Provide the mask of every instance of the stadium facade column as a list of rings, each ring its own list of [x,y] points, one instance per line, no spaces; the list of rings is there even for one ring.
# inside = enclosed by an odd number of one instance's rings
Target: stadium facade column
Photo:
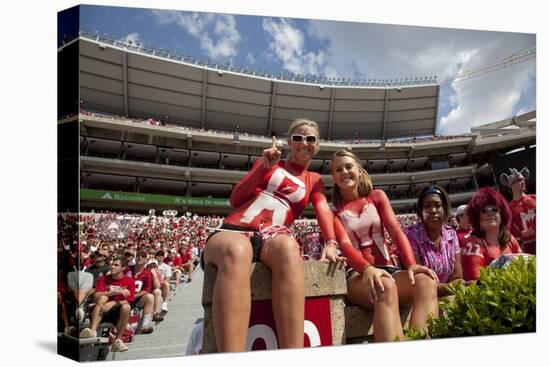
[[[208,74],[206,68],[204,68],[203,71],[203,79],[202,90],[201,121],[201,125],[202,129],[205,129],[205,125],[206,123],[205,119],[206,115],[206,104],[207,90]]]
[[[472,177],[473,182],[475,190],[477,191],[479,188],[479,186],[477,180],[476,174],[474,173]],[[493,178],[494,180],[494,176],[493,174]],[[496,186],[496,182],[495,180],[495,184]]]
[[[333,122],[333,117],[335,101],[335,89],[333,84],[330,89],[330,101],[329,114],[328,129],[327,136],[327,140],[329,140],[332,138]]]
[[[269,136],[271,136],[273,132],[273,124],[274,108],[276,99],[277,89],[277,84],[274,80],[271,83],[271,93],[269,111],[268,125],[267,134]]]
[[[127,56],[127,52],[121,52],[122,64],[123,90],[123,99],[124,117],[128,117],[129,112],[128,97],[128,77]]]
[[[385,87],[384,102],[384,110],[383,117],[382,136],[382,140],[384,140],[386,139],[386,135],[387,115],[387,106],[388,104],[389,90],[387,86]]]

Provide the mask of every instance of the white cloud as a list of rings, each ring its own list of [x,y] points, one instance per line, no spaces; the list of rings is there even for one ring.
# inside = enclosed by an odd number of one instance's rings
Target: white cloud
[[[174,11],[165,11],[153,10],[152,12],[160,24],[170,24],[175,23],[199,40],[201,49],[210,57],[215,59],[231,57],[237,55],[239,42],[241,41],[241,36],[236,27],[236,23],[235,19],[232,15],[228,15],[207,13],[206,14],[178,12]]]
[[[307,29],[308,35],[328,45],[325,49],[326,61],[321,70],[321,74],[331,77],[354,77],[350,72],[356,68],[355,74],[363,78],[392,78],[437,76],[440,83],[446,79],[459,73],[495,63],[517,51],[535,43],[535,35],[528,34],[405,26],[343,22],[319,21],[310,21]],[[518,109],[530,109],[519,104],[535,105],[528,98],[534,99],[534,86],[533,79],[535,71],[534,63],[530,61],[498,71],[484,74],[468,81],[442,85],[440,95],[440,122],[437,133],[442,134],[453,134],[469,132],[472,125],[508,118]]]
[[[269,34],[269,48],[273,53],[282,63],[284,69],[294,73],[305,74],[309,73],[314,74],[319,74],[323,66],[326,62],[326,54],[322,49],[317,52],[306,52],[304,32],[294,25],[291,21],[284,19],[278,21],[267,18],[262,21],[263,29]]]
[[[254,55],[253,54],[249,52],[248,54],[247,52],[246,58],[249,64],[252,65],[256,64],[256,59]]]
[[[534,107],[533,102],[521,107],[518,112],[515,112],[523,94],[528,92],[534,85],[532,79],[534,69],[521,64],[513,67],[519,70],[504,70],[484,75],[474,79],[455,82],[450,86],[453,92],[450,98],[451,102],[455,107],[450,110],[448,114],[441,117],[438,133],[442,135],[450,135],[469,132],[472,126],[484,124],[509,118],[515,115],[531,111]]]
[[[135,44],[140,43],[139,34],[135,32],[128,34],[123,40],[124,42],[129,43]]]

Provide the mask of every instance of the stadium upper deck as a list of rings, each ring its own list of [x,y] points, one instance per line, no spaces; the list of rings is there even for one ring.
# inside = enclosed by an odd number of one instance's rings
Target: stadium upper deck
[[[245,132],[263,135],[284,135],[289,124],[293,119],[306,116],[319,124],[322,137],[326,139],[344,139],[358,137],[372,139],[383,139],[408,136],[413,132],[417,135],[434,135],[439,91],[439,87],[433,78],[417,78],[405,81],[382,80],[354,85],[350,82],[307,78],[292,80],[288,77],[256,73],[209,63],[199,63],[161,51],[103,39],[82,32],[76,43],[70,43],[60,48],[79,46],[80,80],[80,98],[85,108],[127,116],[160,119],[178,124],[197,128],[226,130],[230,127]]]
[[[272,77],[250,75],[174,59],[169,55],[151,55],[141,52],[134,46],[87,39],[82,36],[59,50],[61,58],[66,47],[78,47],[80,78],[80,160],[81,205],[86,208],[138,209],[183,207],[198,212],[220,214],[228,210],[226,201],[233,187],[269,143],[272,133],[283,137],[291,119],[298,116],[318,120],[325,137],[319,154],[310,167],[323,174],[328,189],[332,183],[328,163],[334,151],[345,148],[354,150],[372,176],[376,186],[386,191],[397,211],[411,211],[417,194],[425,184],[437,183],[447,189],[454,204],[465,203],[478,186],[495,185],[490,161],[496,156],[511,150],[536,144],[534,112],[508,120],[476,127],[474,133],[451,137],[420,137],[433,134],[437,112],[437,95],[439,87],[430,80],[424,85],[344,85],[340,82],[333,85],[283,80]],[[415,118],[415,113],[428,113],[430,121]],[[399,112],[409,120],[393,120],[394,112]],[[343,116],[354,116],[351,120],[339,119]],[[507,129],[512,123],[517,129]],[[76,120],[70,118],[59,122]]]

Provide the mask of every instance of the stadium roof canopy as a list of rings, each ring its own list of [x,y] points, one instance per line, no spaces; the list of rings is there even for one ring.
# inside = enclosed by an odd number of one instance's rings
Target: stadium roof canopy
[[[117,42],[110,44],[81,34],[79,38],[80,97],[83,108],[132,117],[158,119],[166,122],[199,128],[251,133],[269,136],[273,134],[284,136],[291,120],[302,117],[312,119],[319,124],[322,138],[335,140],[354,138],[375,140],[411,136],[433,135],[435,130],[439,92],[439,85],[432,79],[417,79],[400,83],[388,80],[361,86],[340,81],[323,84],[315,80],[308,81],[284,80],[274,75],[259,75],[254,72],[219,68],[215,65],[203,65],[179,58],[174,59],[170,54]]]

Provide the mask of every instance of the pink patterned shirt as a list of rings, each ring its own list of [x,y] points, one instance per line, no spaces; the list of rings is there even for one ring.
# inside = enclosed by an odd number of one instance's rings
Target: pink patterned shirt
[[[418,258],[421,264],[435,271],[438,276],[440,283],[447,283],[455,268],[456,254],[460,252],[458,237],[456,233],[451,227],[444,225],[442,229],[440,246],[439,250],[435,248],[435,244],[430,240],[422,223],[417,223],[405,229],[405,233],[408,238],[415,256]]]

